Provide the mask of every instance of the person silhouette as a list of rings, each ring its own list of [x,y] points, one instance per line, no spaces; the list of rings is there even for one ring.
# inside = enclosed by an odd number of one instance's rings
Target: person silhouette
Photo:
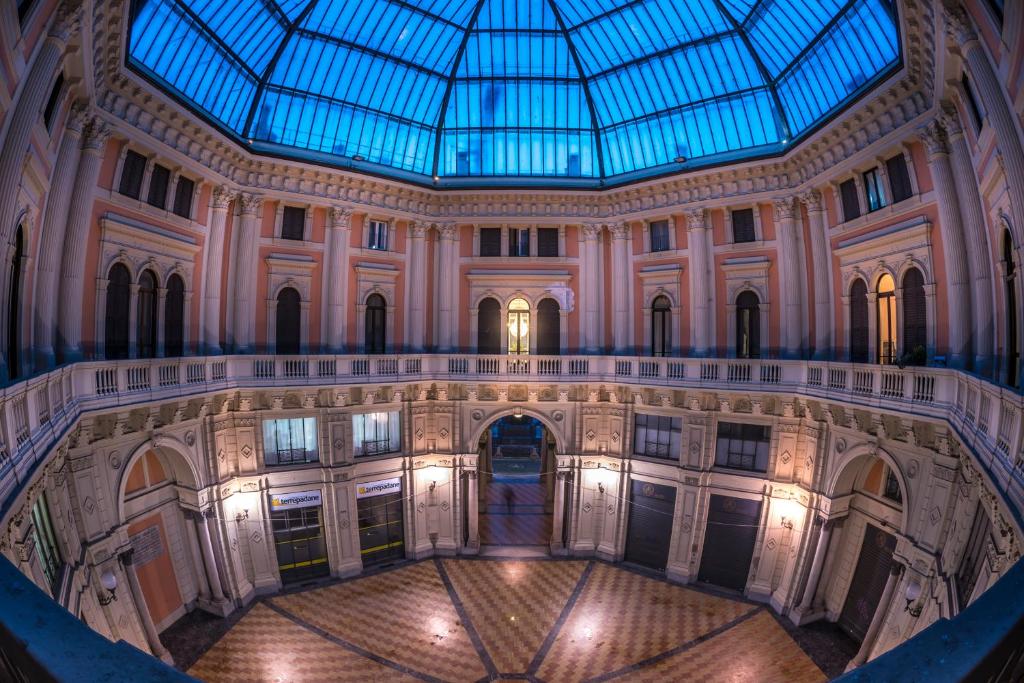
[[[504,496],[506,507],[507,513],[511,514],[513,510],[515,502],[515,492],[511,485],[505,484]]]

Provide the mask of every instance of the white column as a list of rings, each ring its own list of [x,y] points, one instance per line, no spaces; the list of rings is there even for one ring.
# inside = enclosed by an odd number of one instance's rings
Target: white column
[[[895,589],[904,566],[898,562],[894,561],[891,567],[889,575],[882,594],[860,648],[857,653],[847,666],[847,671],[859,666],[865,662],[873,647],[884,620],[889,610]]]
[[[801,270],[799,266],[800,254],[798,248],[796,210],[792,196],[774,200],[774,213],[778,245],[777,251],[780,268],[780,297],[782,308],[781,346],[785,357],[794,358],[800,357],[803,346],[803,336],[807,328],[804,321],[801,293],[803,289],[799,276]]]
[[[813,604],[820,580],[825,558],[827,554],[833,525],[833,521],[825,520],[821,526],[812,562],[811,568],[801,601],[797,609],[801,617],[814,608]]]
[[[467,490],[466,494],[467,506],[468,539],[467,544],[469,548],[479,548],[480,543],[479,538],[479,507],[477,471],[471,471],[467,473]]]
[[[460,271],[458,255],[457,226],[453,223],[438,224],[439,239],[436,257],[438,261],[438,280],[436,287],[439,304],[438,337],[437,343],[440,351],[453,351],[459,348],[458,329],[458,322],[460,307]]]
[[[210,532],[205,513],[200,512],[194,515],[195,527],[198,533],[200,547],[202,552],[207,578],[213,601],[219,603],[226,599],[223,590],[216,561]]]
[[[582,345],[586,353],[598,353],[600,349],[599,320],[599,305],[601,298],[598,277],[598,260],[600,256],[600,237],[603,226],[599,224],[585,224],[583,228],[584,246],[582,255],[584,272],[581,295],[584,301],[583,334]]]
[[[63,244],[61,263],[61,275],[58,300],[59,318],[59,338],[63,362],[81,361],[82,310],[84,286],[85,255],[92,218],[93,196],[110,131],[106,124],[95,118],[87,128],[69,205],[67,227]],[[97,278],[105,278],[107,273],[97,273]],[[100,336],[97,329],[94,335]]]
[[[612,241],[612,271],[611,275],[613,312],[613,340],[614,354],[627,354],[631,352],[629,345],[629,319],[630,303],[628,297],[628,283],[632,277],[628,254],[628,242],[630,235],[630,227],[628,223],[621,223],[610,226]],[[673,339],[678,333],[673,329]],[[647,305],[649,301],[642,304]]]
[[[133,550],[129,550],[120,554],[119,558],[123,567],[129,583],[130,592],[152,653],[156,657],[172,665],[173,661],[170,655],[164,647],[161,642],[147,604],[133,564]]]
[[[974,371],[983,376],[990,376],[994,366],[993,360],[995,355],[994,340],[993,271],[985,215],[979,191],[980,184],[976,177],[971,155],[956,108],[949,102],[943,106],[942,122],[949,138],[950,156],[964,233],[964,240],[967,250],[973,320],[972,330],[974,342]]]
[[[326,329],[323,336],[330,352],[337,353],[343,352],[346,341],[346,314],[348,274],[348,256],[352,211],[347,207],[331,207],[328,213],[329,225],[329,248],[325,272],[326,297],[327,302]]]
[[[927,149],[929,166],[934,182],[940,217],[940,229],[946,276],[949,340],[948,364],[952,367],[965,368],[970,358],[971,310],[971,297],[965,241],[960,209],[945,134],[937,120],[932,120],[918,132]]]
[[[834,327],[835,323],[833,303],[834,297],[831,273],[831,252],[828,238],[825,208],[820,191],[813,189],[801,195],[799,199],[806,207],[808,214],[812,256],[814,264],[813,275],[815,294],[815,347],[814,359],[830,359],[834,357],[836,345]]]
[[[223,352],[220,343],[220,320],[221,296],[224,261],[224,245],[227,214],[233,195],[225,186],[215,186],[212,191],[210,217],[203,288],[204,301],[202,338],[203,354],[217,355]]]
[[[691,335],[693,354],[697,356],[707,356],[710,352],[711,338],[710,293],[715,284],[711,279],[711,273],[707,235],[708,230],[706,211],[702,209],[686,210],[688,238],[691,314]]]
[[[34,329],[35,361],[37,370],[47,370],[55,366],[54,334],[56,330],[58,317],[58,280],[72,191],[79,163],[83,130],[87,121],[86,104],[77,101],[72,107],[58,152],[49,188],[39,242],[39,254],[36,270],[36,290],[33,298],[35,311]]]
[[[259,215],[263,200],[263,196],[252,194],[242,194],[239,201],[241,212],[238,228],[237,250],[234,271],[235,300],[233,329],[234,349],[235,353],[253,353],[255,338],[255,300],[256,278],[258,270],[258,252],[260,228]]]
[[[425,240],[427,224],[416,221],[410,223],[408,229],[409,241],[408,268],[406,290],[409,296],[409,316],[406,332],[407,350],[421,352],[425,344],[425,307],[426,303],[425,252]]]
[[[988,121],[993,129],[1006,177],[1006,186],[1010,200],[1015,242],[1019,244],[1024,243],[1024,151],[1014,118],[998,76],[992,66],[973,26],[970,17],[960,4],[944,6],[946,29],[954,45],[958,46],[966,61],[971,81],[984,106]]]

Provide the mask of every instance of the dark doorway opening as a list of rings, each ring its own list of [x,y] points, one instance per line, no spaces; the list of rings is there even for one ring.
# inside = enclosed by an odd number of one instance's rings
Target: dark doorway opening
[[[666,569],[668,561],[674,511],[676,489],[672,486],[659,485],[639,480],[632,480],[631,485],[628,529],[624,560],[661,571]]]
[[[863,641],[881,599],[893,562],[893,555],[896,544],[896,537],[868,523],[859,557],[844,605],[838,621],[839,626],[858,642]]]
[[[761,506],[760,501],[711,494],[708,518],[698,580],[742,592],[746,586],[759,525]]]

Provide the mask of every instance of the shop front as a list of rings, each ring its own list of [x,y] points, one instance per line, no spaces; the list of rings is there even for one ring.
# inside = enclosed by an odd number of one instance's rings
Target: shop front
[[[271,519],[278,564],[282,583],[291,584],[324,576],[330,573],[324,529],[322,497],[320,489],[290,493],[272,494],[270,501]]]
[[[356,493],[361,559],[364,567],[385,564],[403,558],[405,554],[402,482],[400,477],[361,483],[356,485]]]

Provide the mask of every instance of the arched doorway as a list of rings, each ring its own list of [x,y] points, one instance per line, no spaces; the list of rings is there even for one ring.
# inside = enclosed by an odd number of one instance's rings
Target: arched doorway
[[[903,361],[913,365],[925,365],[927,358],[927,320],[926,301],[924,277],[920,270],[916,268],[910,268],[904,275],[902,284],[903,322]]]
[[[857,363],[867,363],[869,356],[869,316],[868,293],[866,284],[863,279],[857,278],[850,287],[850,361]]]
[[[478,444],[479,462],[479,532],[481,545],[522,546],[548,546],[552,539],[556,459],[554,438],[541,421],[533,417],[523,415],[502,417],[490,425],[482,434]]]
[[[139,281],[137,308],[137,357],[142,358],[154,358],[156,354],[157,326],[156,310],[157,304],[157,281],[155,275],[148,269],[141,274]]]
[[[508,334],[508,354],[513,355],[524,355],[530,353],[530,308],[528,302],[521,298],[515,298],[509,303],[507,320]]]
[[[886,273],[879,278],[877,288],[877,363],[882,364],[895,364],[897,350],[895,281],[890,274]]]
[[[286,287],[278,293],[276,313],[276,354],[293,355],[300,353],[301,309],[301,298],[297,290],[291,287]]]
[[[10,264],[8,314],[8,332],[6,360],[9,379],[15,379],[20,376],[21,356],[20,322],[21,316],[21,296],[24,254],[24,246],[23,231],[20,225],[16,232],[12,259]]]
[[[106,295],[105,310],[105,323],[104,350],[106,359],[122,359],[128,357],[129,345],[129,339],[131,283],[131,276],[126,266],[120,263],[116,263],[109,269]]]
[[[167,290],[164,315],[164,331],[165,347],[164,355],[168,357],[178,357],[183,355],[184,349],[184,320],[185,288],[183,279],[176,273],[170,276],[167,283]]]
[[[554,299],[546,298],[539,302],[537,318],[537,353],[541,355],[559,355],[561,343],[561,317],[559,305]]]
[[[1002,250],[1003,273],[1005,284],[1006,340],[1005,344],[1006,362],[1006,371],[1005,380],[1007,385],[1015,388],[1019,386],[1021,356],[1018,314],[1019,309],[1018,296],[1018,282],[1019,278],[1014,259],[1014,247],[1010,230],[1004,230]]]
[[[477,354],[500,354],[501,337],[500,320],[501,311],[499,302],[493,298],[489,297],[481,300],[478,310]]]
[[[760,312],[759,307],[760,303],[757,294],[747,289],[738,295],[736,301],[736,357],[752,359],[760,357]]]
[[[386,352],[386,304],[384,298],[379,294],[373,293],[366,299],[365,318],[365,354],[382,354]]]
[[[651,308],[651,355],[657,357],[669,356],[671,349],[671,305],[669,299],[663,295],[659,295],[653,300]]]

